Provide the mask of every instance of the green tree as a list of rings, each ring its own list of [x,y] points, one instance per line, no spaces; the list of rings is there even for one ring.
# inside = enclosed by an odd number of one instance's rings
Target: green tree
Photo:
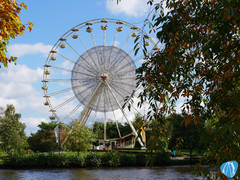
[[[57,148],[58,146],[57,142],[56,144],[56,139],[54,131],[54,129],[58,124],[57,122],[51,121],[50,123],[40,122],[42,123],[37,126],[40,128],[35,134],[33,133],[31,133],[30,137],[28,137],[29,148],[35,152],[46,152],[51,151]]]
[[[97,139],[103,139],[104,137],[104,123],[97,121],[95,123],[94,121],[92,132],[93,130],[93,132],[96,136]]]
[[[182,107],[188,114],[185,119],[185,124],[188,125],[192,120],[196,126],[200,120],[200,114],[209,126],[209,130],[212,135],[206,142],[208,143],[208,151],[204,158],[208,159],[210,163],[208,169],[212,167],[220,167],[222,163],[233,159],[240,162],[239,150],[240,148],[239,142],[240,136],[239,132],[240,122],[240,61],[239,57],[240,51],[240,0],[223,0],[219,1],[211,0],[166,0],[166,6],[169,12],[164,12],[163,2],[154,5],[155,12],[150,17],[148,21],[152,29],[157,32],[157,37],[163,45],[161,49],[149,55],[146,54],[145,61],[137,72],[139,86],[143,86],[144,90],[140,95],[143,101],[147,99],[150,101],[151,109],[154,113],[149,118],[154,118],[158,116],[173,112],[175,106],[180,98],[184,98],[185,102]],[[219,170],[216,176],[222,176]],[[148,2],[153,5],[153,0]],[[205,175],[210,174],[209,170]],[[147,49],[143,48],[144,52]]]
[[[107,139],[116,138],[120,137],[119,136],[116,124],[116,122],[107,122],[106,125],[106,131]],[[97,139],[103,139],[104,133],[104,123],[102,122],[95,122],[93,126],[93,131],[96,136]],[[118,126],[121,134],[123,136],[131,133],[132,131],[128,123],[126,123],[122,124],[118,122]]]
[[[92,146],[92,144],[95,140],[95,136],[92,131],[90,131],[87,127],[78,125],[77,121],[74,121],[70,124],[72,124],[72,130],[71,134],[69,134],[68,138],[65,145],[67,149],[74,151],[86,151],[86,150],[91,148]]]
[[[159,118],[157,119],[152,119],[150,126],[149,125],[150,130],[148,131],[147,132],[148,139],[147,140],[147,149],[151,152],[164,152],[167,150],[170,137],[171,137],[171,132],[172,132],[170,124],[165,118]]]
[[[16,0],[1,0],[0,3],[0,54],[0,63],[4,63],[3,64],[6,68],[11,61],[16,62],[17,58],[18,57],[12,57],[12,55],[9,59],[6,55],[7,50],[7,46],[11,38],[17,38],[15,37],[19,35],[23,35],[26,28],[26,25],[22,23],[20,18],[19,16],[20,14],[22,9],[27,9],[27,7],[24,3],[18,4]],[[29,21],[28,24],[27,28],[30,32],[32,30],[33,24]]]
[[[202,151],[204,150],[204,147],[202,143],[200,138],[201,132],[201,130],[199,126],[194,125],[193,121],[191,121],[187,127],[184,124],[184,115],[186,114],[179,115],[181,114],[174,114],[166,119],[171,122],[172,127],[172,131],[171,138],[169,143],[169,147],[172,148],[172,147],[188,149],[190,153],[190,158],[192,158],[192,152],[193,150]]]
[[[25,124],[24,124],[19,121],[21,117],[21,114],[16,113],[13,105],[8,105],[6,109],[5,111],[4,109],[2,116],[0,116],[0,143],[1,149],[3,149],[7,154],[11,155],[20,154],[24,153],[24,152],[28,146],[27,142],[27,138],[24,131],[25,127]]]

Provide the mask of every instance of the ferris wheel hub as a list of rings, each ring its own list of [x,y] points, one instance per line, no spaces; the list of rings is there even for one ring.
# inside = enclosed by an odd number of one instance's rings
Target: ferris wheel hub
[[[105,73],[100,76],[100,77],[103,81],[107,81],[109,78],[108,74]]]

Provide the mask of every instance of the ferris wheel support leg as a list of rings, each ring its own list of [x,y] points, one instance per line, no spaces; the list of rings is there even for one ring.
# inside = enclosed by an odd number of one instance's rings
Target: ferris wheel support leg
[[[124,117],[127,121],[131,128],[136,138],[137,136],[138,138],[137,139],[141,146],[142,147],[144,147],[144,145],[139,137],[138,136],[138,135],[134,127],[127,117],[126,114],[122,108],[121,105],[113,92],[110,86],[106,81],[105,83],[109,89],[111,93],[118,105],[120,109],[121,110]]]
[[[82,122],[80,121],[79,123],[79,120],[83,120],[82,119],[86,113],[86,112],[88,109],[93,100],[96,95],[97,91],[98,91],[102,84],[102,82],[100,82],[93,94],[85,107],[81,112],[78,118],[77,117],[78,124]],[[68,138],[70,134],[71,134],[74,129],[71,129],[69,133],[65,139],[64,140],[61,146],[63,146]]]
[[[90,99],[85,107],[82,111],[78,118],[77,117],[78,122],[81,118],[82,120],[83,115],[84,117],[85,112],[89,107],[91,104],[93,100],[96,95],[97,92],[101,86],[102,82],[101,81],[96,89],[93,93]]]

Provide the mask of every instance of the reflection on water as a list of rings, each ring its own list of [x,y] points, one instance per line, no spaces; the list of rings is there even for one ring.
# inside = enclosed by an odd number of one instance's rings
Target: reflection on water
[[[189,166],[169,166],[167,167],[155,167],[151,169],[149,168],[104,168],[92,169],[88,168],[70,169],[57,169],[35,170],[0,170],[0,179],[9,180],[13,179],[13,180],[17,179],[32,180],[69,180],[67,179],[74,180],[149,180],[190,180],[195,180],[193,179],[199,180],[204,178],[192,176],[193,167]]]

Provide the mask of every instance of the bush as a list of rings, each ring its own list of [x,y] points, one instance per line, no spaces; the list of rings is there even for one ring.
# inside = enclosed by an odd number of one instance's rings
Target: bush
[[[155,156],[154,161],[154,165],[158,166],[163,165],[168,165],[168,164],[170,160],[170,154],[167,152],[160,152],[162,153],[157,153]]]
[[[137,153],[136,156],[136,165],[139,166],[146,166],[146,155],[143,153]]]
[[[69,156],[68,158],[70,162],[70,166],[73,167],[84,167],[85,163],[85,157],[84,156],[80,154],[80,155]]]
[[[136,163],[136,154],[132,154],[122,153],[120,156],[120,165],[123,166],[134,166]]]
[[[95,152],[90,152],[87,156],[85,160],[85,165],[88,167],[99,167],[101,164],[101,158],[99,154]]]
[[[105,153],[104,153],[101,158],[102,162],[103,167],[104,166],[111,167],[118,167],[120,164],[120,156],[118,152],[114,151],[109,151]]]

